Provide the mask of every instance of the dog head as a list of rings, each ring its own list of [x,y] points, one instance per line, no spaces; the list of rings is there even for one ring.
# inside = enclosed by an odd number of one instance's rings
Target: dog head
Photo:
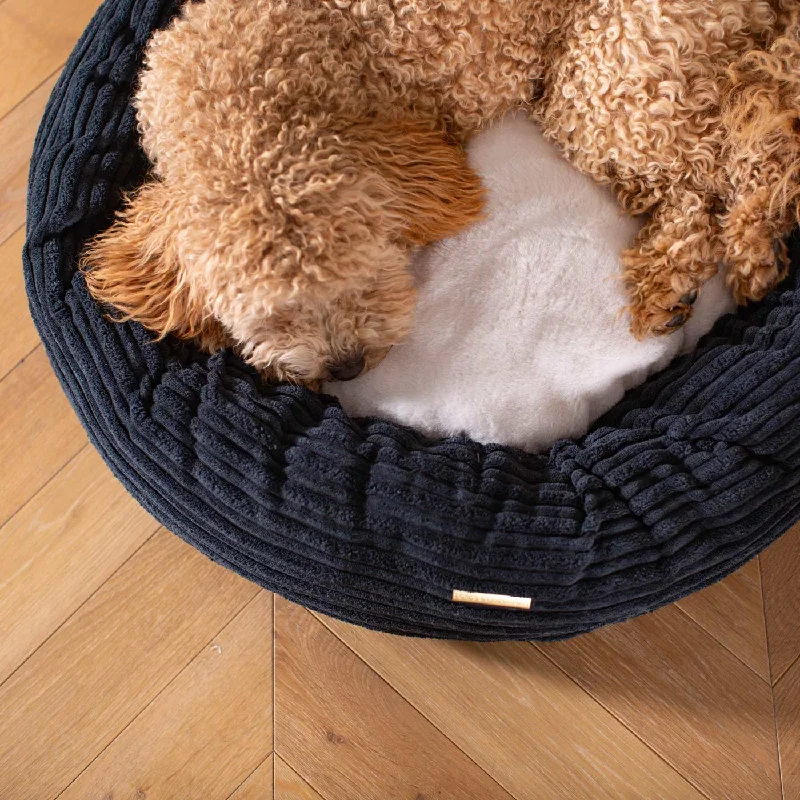
[[[117,308],[123,319],[138,321],[157,334],[197,339],[205,350],[231,344],[269,379],[316,386],[321,381],[350,379],[377,364],[409,331],[416,296],[408,264],[410,249],[455,233],[481,216],[484,191],[477,176],[468,168],[463,151],[429,125],[414,123],[349,125],[346,134],[318,134],[311,147],[297,133],[277,156],[249,162],[221,156],[217,150],[204,160],[199,142],[189,153],[175,153],[157,179],[132,196],[115,224],[92,242],[82,258],[87,284],[94,297]],[[223,152],[239,154],[231,142]]]
[[[287,239],[278,250],[264,227],[236,221],[249,215],[232,211],[228,220],[219,205],[199,202],[197,198],[157,181],[147,184],[129,199],[114,225],[89,243],[81,264],[90,293],[98,300],[115,308],[119,319],[137,321],[161,338],[170,335],[194,340],[207,351],[232,345],[269,380],[292,382],[316,387],[322,380],[348,380],[377,364],[408,332],[415,303],[413,280],[407,268],[407,247],[377,238],[351,222],[337,234],[334,215],[318,218],[332,229],[318,234],[320,246],[310,228],[304,232],[305,241],[295,246],[284,227]]]

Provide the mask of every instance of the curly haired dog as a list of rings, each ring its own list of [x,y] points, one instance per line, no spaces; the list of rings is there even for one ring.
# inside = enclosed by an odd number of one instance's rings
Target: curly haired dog
[[[702,286],[724,262],[738,302],[762,298],[787,268],[782,238],[797,222],[800,182],[800,2],[796,0],[246,0],[187,2],[180,17],[151,40],[136,98],[144,149],[154,164],[152,179],[131,197],[114,225],[92,242],[83,260],[91,293],[159,334],[195,338],[208,350],[233,343],[252,364],[274,379],[312,383],[329,378],[348,379],[376,363],[409,329],[415,298],[408,262],[410,249],[457,232],[481,215],[483,188],[465,161],[462,144],[511,109],[525,109],[578,168],[612,187],[628,213],[651,215],[633,247],[622,255],[632,331],[637,336],[667,333],[684,323]]]

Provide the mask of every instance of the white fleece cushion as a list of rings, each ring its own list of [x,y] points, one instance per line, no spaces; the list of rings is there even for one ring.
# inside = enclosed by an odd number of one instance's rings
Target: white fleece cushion
[[[692,348],[718,317],[735,307],[720,275],[703,289],[688,325],[674,334],[638,342],[629,333],[620,283],[620,252],[632,242],[640,223],[622,214],[610,192],[573,168],[526,118],[509,118],[476,138],[469,148],[470,162],[483,179],[488,193],[488,217],[459,235],[417,253],[413,266],[420,293],[411,335],[374,370],[348,383],[329,383],[326,387],[351,415],[385,417],[432,435],[466,434],[484,443],[497,442],[540,452],[560,438],[580,436],[630,389],[682,352]]]

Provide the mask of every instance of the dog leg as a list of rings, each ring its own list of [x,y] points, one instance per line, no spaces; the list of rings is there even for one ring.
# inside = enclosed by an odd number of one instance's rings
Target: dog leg
[[[733,64],[730,71],[730,87],[723,102],[723,124],[726,130],[724,161],[729,174],[732,196],[728,204],[730,210],[722,219],[725,262],[728,270],[728,281],[738,303],[762,299],[786,274],[788,263],[785,245],[781,241],[797,223],[800,200],[800,47],[795,26],[786,31],[788,35],[777,40],[768,52],[752,51]]]
[[[629,301],[628,309],[631,317],[631,331],[639,340],[650,334],[663,335],[671,333],[681,327],[689,317],[702,285],[717,273],[716,222],[712,213],[710,198],[690,191],[680,193],[677,189],[671,191],[654,210],[651,218],[641,231],[633,247],[623,253],[623,282]]]
[[[738,304],[760,300],[784,278],[789,267],[787,249],[782,239],[790,233],[794,223],[787,215],[776,211],[771,199],[774,190],[770,187],[762,185],[740,198],[732,210],[723,220],[722,240],[725,248],[723,257],[727,270],[727,281]]]

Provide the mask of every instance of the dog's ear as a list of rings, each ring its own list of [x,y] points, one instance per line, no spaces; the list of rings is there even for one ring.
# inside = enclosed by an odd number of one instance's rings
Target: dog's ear
[[[469,165],[464,151],[460,144],[448,139],[444,131],[425,121],[410,119],[374,120],[357,123],[348,131],[362,159],[384,179],[389,189],[388,209],[399,216],[402,238],[413,245],[425,245],[456,234],[483,217],[485,193],[479,177]]]
[[[174,242],[177,231],[171,220],[171,205],[164,186],[159,181],[147,184],[129,198],[113,225],[90,242],[81,259],[81,267],[89,290],[94,298],[113,307],[119,312],[118,321],[137,321],[162,338],[168,334],[187,339],[197,339],[202,348],[212,350],[225,346],[227,337],[221,325],[209,316],[202,304],[193,296],[183,274]]]

